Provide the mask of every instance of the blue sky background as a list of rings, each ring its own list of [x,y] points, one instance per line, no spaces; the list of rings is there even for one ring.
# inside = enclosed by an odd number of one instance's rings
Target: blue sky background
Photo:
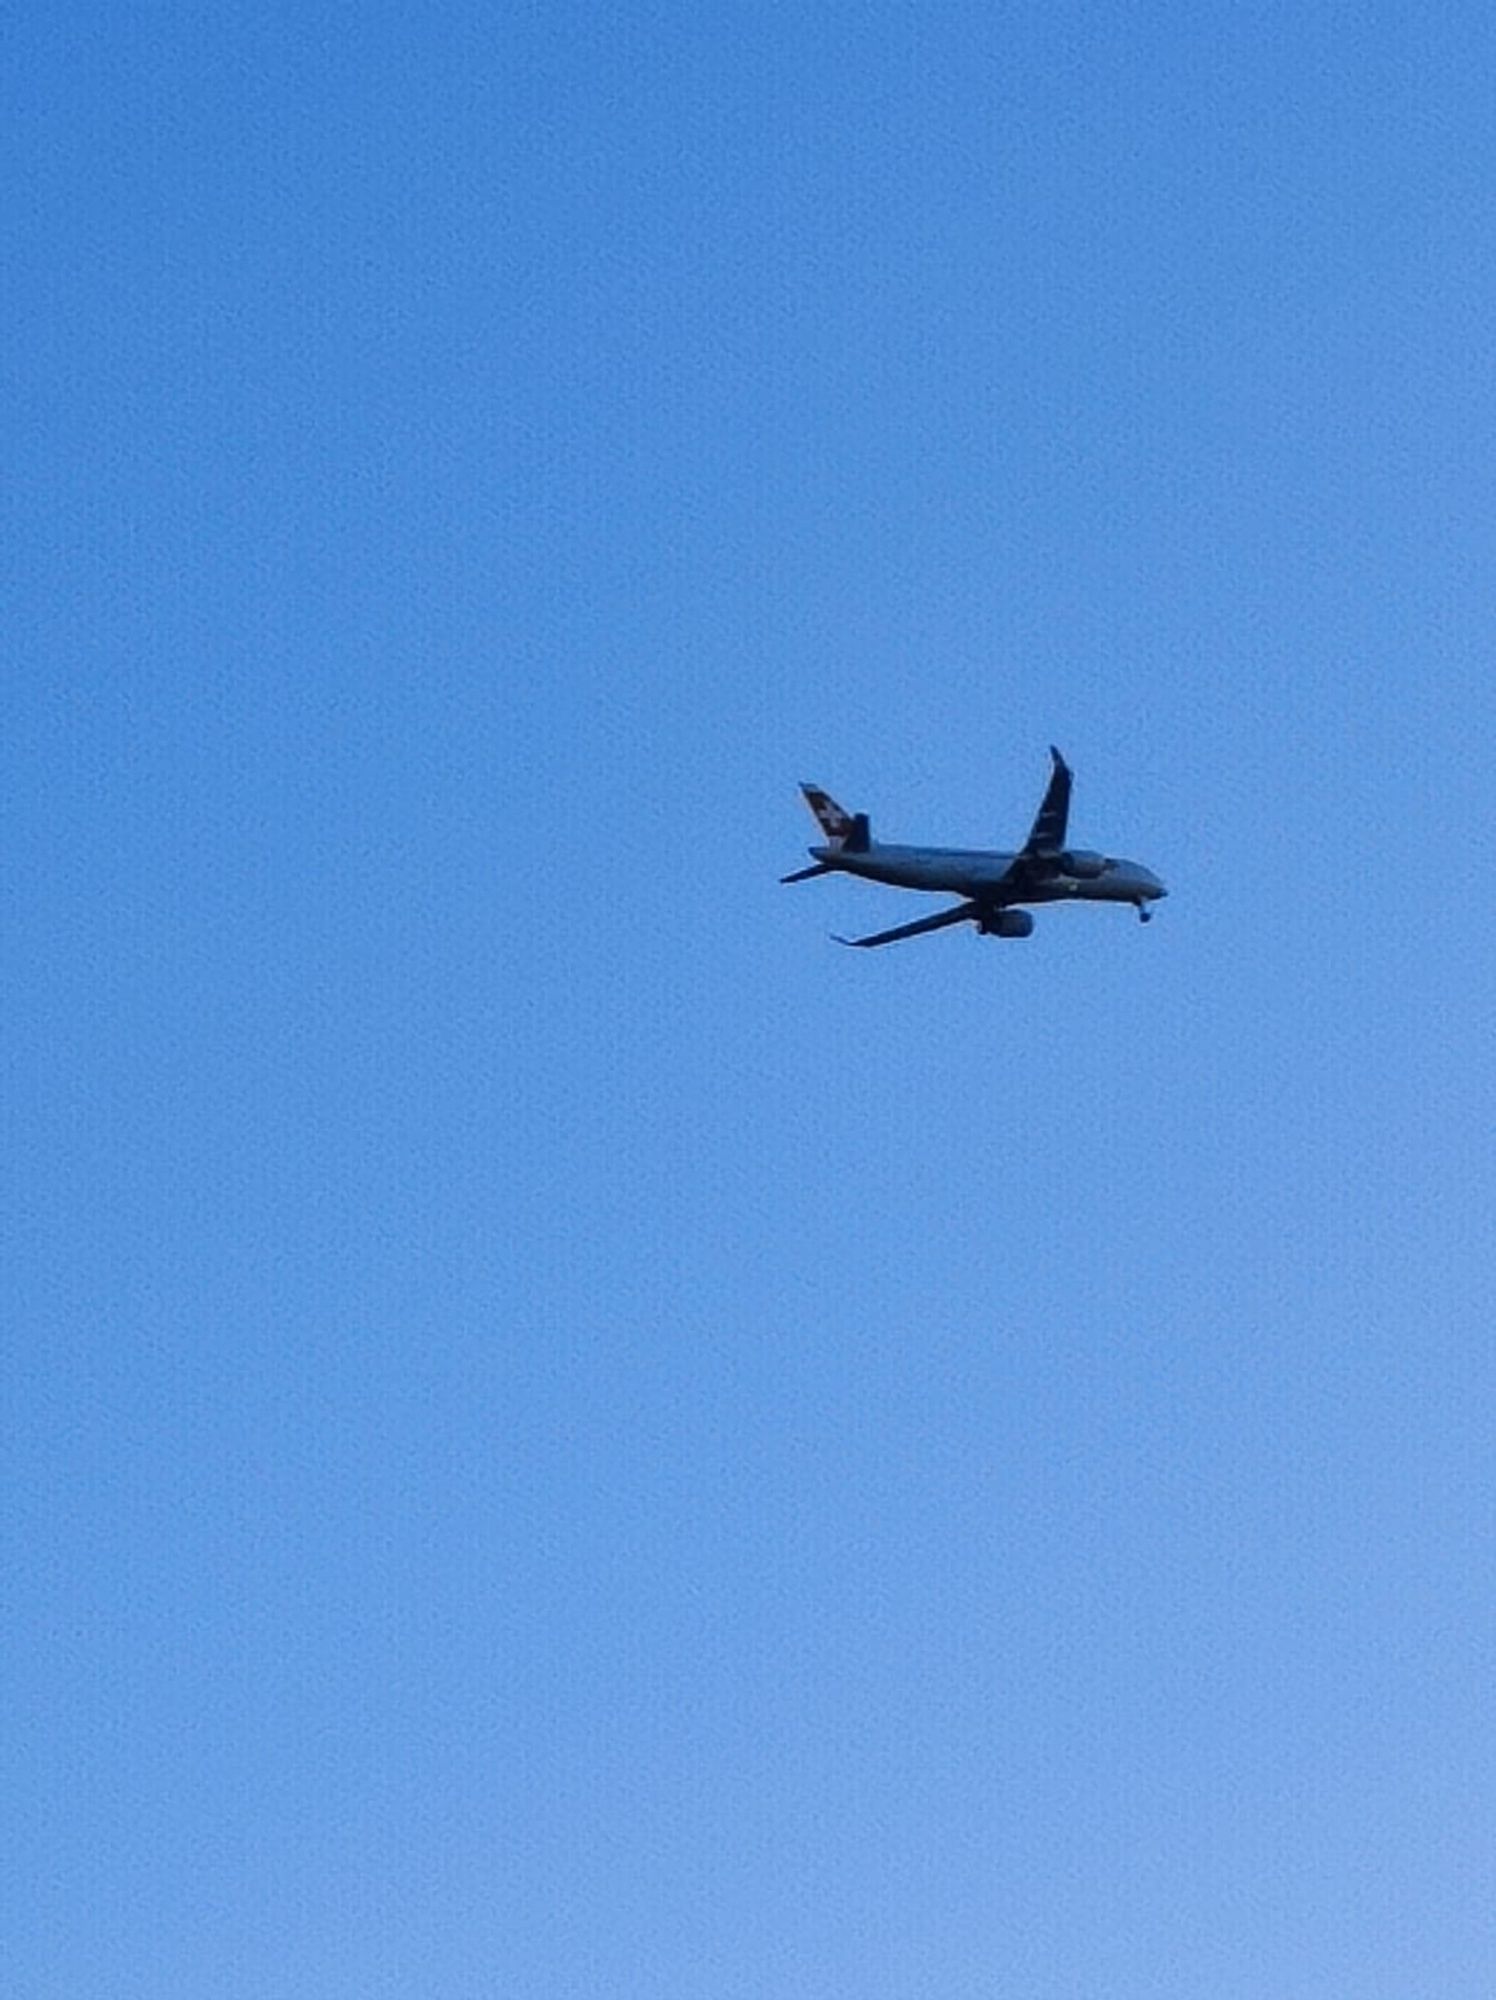
[[[1492,18],[1477,6],[558,5],[16,7],[7,26],[3,765],[7,1624],[1,1691],[9,1991],[28,2000],[478,2000],[478,1996],[1485,2000],[1496,1982],[1493,1550],[1491,753],[1496,582]],[[1053,739],[1077,768],[1074,838],[1147,860],[1174,892],[1148,931],[1123,911],[1052,911],[1025,945],[949,935],[859,958],[825,940],[913,915],[912,899],[846,882],[779,889],[813,832],[793,787],[813,777],[891,836],[1005,845],[1028,825]]]

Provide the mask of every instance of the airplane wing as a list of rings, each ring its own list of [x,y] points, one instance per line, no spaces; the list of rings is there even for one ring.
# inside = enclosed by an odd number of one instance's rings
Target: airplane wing
[[[1073,774],[1058,749],[1051,745],[1052,770],[1043,800],[1020,858],[1021,862],[1041,861],[1058,854],[1065,846]]]
[[[855,939],[837,937],[834,941],[857,948],[870,948],[925,934],[959,923],[975,919],[979,913],[977,903],[968,901],[932,915],[876,934]]]

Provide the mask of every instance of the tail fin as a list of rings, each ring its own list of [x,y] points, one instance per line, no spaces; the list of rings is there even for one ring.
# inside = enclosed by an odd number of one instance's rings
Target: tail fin
[[[809,807],[821,827],[827,845],[842,851],[864,852],[870,844],[869,822],[866,814],[849,814],[822,789],[803,783],[801,789]]]

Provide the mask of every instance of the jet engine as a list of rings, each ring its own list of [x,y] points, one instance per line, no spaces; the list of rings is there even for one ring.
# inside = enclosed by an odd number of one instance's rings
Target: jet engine
[[[982,934],[1008,938],[1025,938],[1032,934],[1034,927],[1034,917],[1026,910],[1014,908],[1004,908],[986,912],[979,918],[979,929]]]
[[[1110,864],[1105,856],[1095,852],[1076,850],[1064,852],[1059,858],[1061,868],[1065,874],[1077,879],[1086,880],[1096,879],[1106,872]]]

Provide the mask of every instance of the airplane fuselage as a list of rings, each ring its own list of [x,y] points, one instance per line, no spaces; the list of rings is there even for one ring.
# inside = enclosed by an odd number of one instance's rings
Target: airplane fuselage
[[[1016,882],[1011,878],[1019,855],[1009,852],[937,848],[876,843],[853,853],[835,846],[814,846],[808,852],[828,869],[903,888],[959,894],[981,904],[1002,907],[1076,900],[1124,903],[1142,907],[1166,893],[1160,879],[1140,863],[1108,857],[1102,874],[1083,877],[1057,872],[1040,880]]]

